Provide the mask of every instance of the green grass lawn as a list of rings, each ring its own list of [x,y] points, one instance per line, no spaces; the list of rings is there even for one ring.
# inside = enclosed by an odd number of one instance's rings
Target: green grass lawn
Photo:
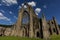
[[[60,35],[51,35],[50,38],[50,40],[60,40]]]
[[[31,38],[25,37],[21,37],[9,36],[0,36],[0,40],[43,40],[45,39],[35,38]],[[50,38],[50,40],[60,40],[60,35],[51,35]]]
[[[24,37],[20,37],[8,36],[2,36],[4,37],[0,37],[0,40],[41,40],[43,39],[35,38],[30,38]]]

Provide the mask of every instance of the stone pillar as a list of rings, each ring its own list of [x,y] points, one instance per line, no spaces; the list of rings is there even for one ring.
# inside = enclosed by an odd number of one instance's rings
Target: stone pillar
[[[49,22],[49,26],[51,30],[53,36],[54,33],[55,35],[56,33],[56,28],[55,28],[53,20],[50,20]]]
[[[55,17],[53,17],[53,21],[55,26],[56,32],[58,34],[60,34],[58,25],[56,21]]]
[[[50,20],[50,24],[52,35],[53,33],[53,27],[51,22]]]
[[[56,29],[54,23],[54,22],[55,21],[51,20],[51,25],[53,32],[53,34],[57,35],[56,34]]]
[[[38,22],[39,26],[39,38],[40,36],[40,22]]]
[[[30,24],[29,35],[31,38],[34,37],[33,26],[33,15],[32,17],[33,13],[33,12],[31,8],[30,9]]]
[[[49,27],[45,18],[44,14],[42,14],[42,26],[43,34],[43,38],[46,40],[48,40],[49,36],[49,34],[48,27]]]
[[[15,35],[16,33],[16,24],[15,24],[11,27],[14,27],[10,29],[12,29],[11,34],[11,36],[17,36]]]
[[[22,34],[22,26],[21,21],[22,23],[22,18],[23,14],[22,16],[24,9],[22,8],[19,12],[18,21],[17,19],[16,28],[16,35],[18,36],[22,36],[20,37],[24,36]]]

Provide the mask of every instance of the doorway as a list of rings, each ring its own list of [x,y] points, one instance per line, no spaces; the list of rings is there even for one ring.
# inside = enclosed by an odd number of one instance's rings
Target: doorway
[[[39,32],[37,32],[36,36],[39,37],[40,37]]]

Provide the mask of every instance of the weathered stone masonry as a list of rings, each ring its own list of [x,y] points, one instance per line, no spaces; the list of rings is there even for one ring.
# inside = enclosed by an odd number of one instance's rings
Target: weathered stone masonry
[[[45,38],[45,39],[49,38],[50,35],[56,34],[60,34],[59,29],[59,27],[54,16],[52,19],[52,20],[47,21],[44,14],[42,14],[42,18],[38,18],[34,11],[32,7],[26,3],[25,3],[23,7],[22,5],[22,7],[19,11],[18,18],[16,23],[12,25],[0,25],[0,36],[14,36],[27,37],[32,37],[30,38],[34,37],[38,38],[37,37],[41,38]],[[24,19],[25,18],[27,19]]]

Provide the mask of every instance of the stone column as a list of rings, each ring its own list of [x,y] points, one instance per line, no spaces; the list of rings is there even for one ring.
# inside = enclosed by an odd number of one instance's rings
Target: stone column
[[[56,33],[59,34],[60,34],[58,25],[56,21],[55,17],[53,17],[53,21],[56,29]]]
[[[44,14],[42,14],[42,26],[43,34],[43,38],[46,40],[48,40],[49,36],[49,34],[48,27],[49,27],[45,18]]]
[[[53,33],[53,27],[51,22],[50,20],[50,24],[52,35]]]
[[[32,17],[33,13],[31,7],[30,9],[30,24],[29,35],[31,38],[34,37],[33,26],[33,15]]]
[[[39,38],[41,36],[40,33],[40,22],[38,22],[39,26]]]
[[[19,12],[18,19],[16,25],[16,35],[18,36],[22,36],[20,37],[24,36],[22,34],[22,23],[21,25],[23,13],[24,9],[22,8]]]

